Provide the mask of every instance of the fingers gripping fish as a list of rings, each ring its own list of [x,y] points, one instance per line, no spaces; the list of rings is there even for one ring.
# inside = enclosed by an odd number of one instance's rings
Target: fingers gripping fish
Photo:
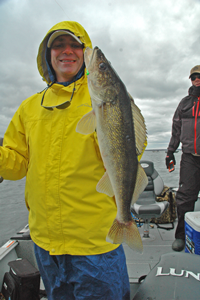
[[[92,111],[87,114],[81,119],[77,125],[76,131],[83,134],[89,134],[96,130],[101,154],[106,171],[98,183],[96,188],[98,192],[104,193],[110,196],[115,196],[117,207],[117,215],[107,235],[107,241],[118,244],[125,242],[134,250],[141,252],[143,248],[141,238],[137,227],[131,215],[130,209],[131,203],[136,201],[148,182],[146,175],[138,161],[137,156],[142,152],[146,138],[146,129],[143,116],[141,115],[140,111],[128,93],[125,86],[108,61],[100,49],[96,46],[94,50],[87,48],[85,52],[85,60],[88,76],[88,85],[92,103]]]

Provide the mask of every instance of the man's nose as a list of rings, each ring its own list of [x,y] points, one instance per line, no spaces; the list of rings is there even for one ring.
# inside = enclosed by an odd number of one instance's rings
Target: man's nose
[[[66,53],[68,55],[72,53],[73,53],[73,51],[70,45],[66,45],[63,51],[63,53]]]

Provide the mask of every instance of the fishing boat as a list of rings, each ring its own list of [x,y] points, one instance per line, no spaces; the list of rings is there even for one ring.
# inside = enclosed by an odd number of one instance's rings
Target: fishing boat
[[[8,240],[5,244],[1,246],[0,251],[0,287],[2,287],[4,276],[4,275],[7,271],[8,273],[10,268],[8,264],[12,261],[14,261],[20,259],[27,259],[30,264],[37,269],[39,269],[38,268],[34,253],[33,243],[30,237],[30,233],[28,224]],[[45,289],[41,278],[40,283],[40,299],[44,300],[47,299],[45,295],[46,295]],[[0,295],[0,300],[1,298],[1,293]]]
[[[150,273],[158,264],[162,256],[166,254],[179,254],[174,252],[171,247],[174,237],[175,229],[169,230],[160,229],[154,224],[150,229],[150,233],[156,238],[153,240],[143,240],[143,254],[139,254],[133,251],[125,244],[123,245],[126,257],[131,291],[131,300],[135,297],[139,288],[142,288],[143,281],[144,277]],[[33,266],[37,267],[36,259],[34,255],[33,244],[30,238],[28,224],[24,228],[4,244],[0,249],[0,286],[2,286],[2,283],[5,272],[9,271],[8,263],[19,258],[25,258],[29,260]],[[139,229],[141,236],[143,233],[143,224]],[[44,286],[41,279],[41,291],[44,292]],[[47,299],[44,295],[40,298],[43,300]],[[200,200],[198,200],[199,211],[200,209]],[[193,256],[197,256],[194,254],[187,254]],[[180,254],[186,252],[183,250]],[[160,300],[164,299],[161,296]],[[175,221],[175,228],[177,221]]]
[[[156,298],[148,298],[145,293],[141,295],[146,289],[145,284],[148,283],[148,278],[152,272],[158,272],[153,275],[153,281],[150,287],[159,290],[162,285],[154,286],[156,278],[160,277],[162,280],[169,279],[173,280],[182,277],[188,279],[188,277],[196,283],[196,280],[200,285],[200,268],[198,273],[193,271],[194,270],[183,268],[178,274],[175,267],[171,265],[169,269],[169,272],[163,271],[162,266],[159,265],[165,257],[169,263],[174,259],[177,263],[182,259],[189,262],[191,261],[192,265],[200,265],[193,262],[192,259],[199,259],[198,255],[187,253],[185,253],[185,248],[183,251],[175,253],[172,249],[172,244],[174,240],[175,230],[177,223],[176,219],[174,223],[174,228],[167,230],[157,227],[157,225],[151,223],[149,237],[144,237],[144,228],[145,224],[141,223],[138,223],[138,229],[141,235],[143,243],[143,253],[140,254],[132,250],[125,244],[123,244],[126,257],[128,271],[131,291],[131,300],[160,299],[160,300],[167,299],[161,296]],[[35,259],[32,241],[30,237],[28,224],[23,229],[10,238],[0,249],[0,288],[2,285],[4,274],[9,271],[8,262],[21,258],[26,258],[33,266],[37,268],[37,264]],[[41,299],[47,299],[45,296],[44,286],[41,279]],[[195,206],[195,211],[200,211],[200,197]],[[193,297],[191,292],[191,297],[187,299],[199,299]],[[178,299],[176,298],[169,298],[169,300],[174,299]],[[171,224],[165,224],[166,227]],[[188,280],[188,289],[190,284]],[[177,192],[175,188],[173,192]],[[178,298],[183,300],[186,298]],[[170,271],[172,276],[170,278]]]

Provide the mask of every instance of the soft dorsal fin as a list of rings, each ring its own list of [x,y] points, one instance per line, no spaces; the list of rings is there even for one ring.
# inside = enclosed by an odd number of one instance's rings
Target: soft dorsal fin
[[[132,204],[136,202],[138,200],[139,196],[144,190],[146,187],[148,183],[148,179],[146,174],[144,170],[140,164],[141,163],[138,163],[138,167],[136,180],[135,187],[132,199]]]

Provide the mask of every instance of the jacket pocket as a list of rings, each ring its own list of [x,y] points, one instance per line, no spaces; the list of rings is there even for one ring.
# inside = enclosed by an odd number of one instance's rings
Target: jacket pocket
[[[194,118],[184,118],[186,119],[182,119],[182,124],[181,131],[180,142],[182,143],[184,151],[185,150],[189,150],[186,152],[193,152],[194,150]]]

